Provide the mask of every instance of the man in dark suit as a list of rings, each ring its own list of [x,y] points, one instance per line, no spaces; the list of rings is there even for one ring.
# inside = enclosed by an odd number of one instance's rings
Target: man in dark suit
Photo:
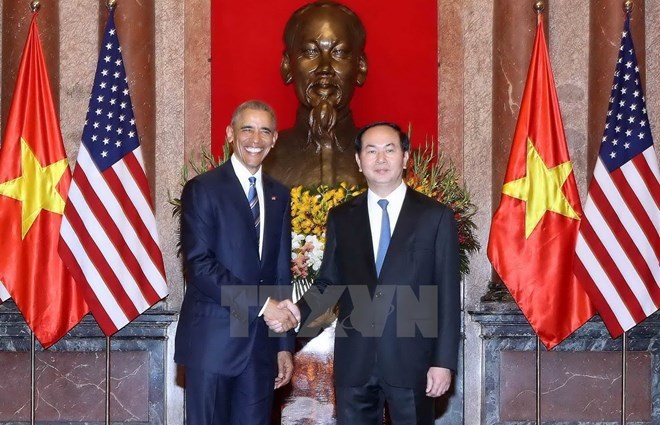
[[[320,273],[313,286],[298,304],[303,322],[308,322],[338,300],[339,311],[336,331],[334,367],[338,424],[382,424],[384,402],[387,401],[393,424],[432,424],[434,420],[434,398],[448,391],[457,363],[460,328],[460,285],[457,230],[452,211],[434,200],[407,187],[401,178],[409,155],[409,139],[395,124],[380,122],[361,129],[356,138],[356,160],[368,183],[367,192],[331,210],[328,218],[326,244]]]
[[[264,294],[284,298],[289,295],[291,242],[289,190],[262,172],[261,163],[277,140],[275,114],[269,106],[260,101],[248,101],[237,108],[226,131],[227,141],[232,144],[233,153],[229,161],[219,167],[195,177],[185,185],[182,196],[181,240],[187,288],[180,313],[175,344],[175,361],[185,366],[186,392],[186,412],[188,425],[269,424],[274,389],[289,382],[293,369],[292,352],[294,345],[293,335],[269,337],[265,319],[279,321],[281,332],[299,323],[288,310],[279,308],[273,300],[262,301]]]

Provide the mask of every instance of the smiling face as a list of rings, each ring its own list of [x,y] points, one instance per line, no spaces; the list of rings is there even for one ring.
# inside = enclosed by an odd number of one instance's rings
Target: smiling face
[[[344,10],[334,7],[311,8],[297,17],[297,24],[282,61],[282,75],[286,83],[293,82],[299,102],[312,109],[325,100],[339,110],[345,108],[351,100],[355,87],[363,85],[366,75],[366,62],[360,37],[356,32],[354,20],[358,17],[348,15]]]
[[[401,184],[404,168],[408,160],[409,153],[403,149],[400,137],[396,130],[388,126],[378,125],[367,130],[361,135],[362,144],[360,152],[356,154],[356,160],[366,179],[369,187],[373,192],[382,197],[386,197]]]
[[[268,111],[251,109],[245,109],[238,114],[233,124],[226,128],[227,141],[233,145],[233,153],[237,158],[252,174],[256,173],[270,150],[274,146],[277,139],[277,133],[275,129],[275,122],[274,118]]]

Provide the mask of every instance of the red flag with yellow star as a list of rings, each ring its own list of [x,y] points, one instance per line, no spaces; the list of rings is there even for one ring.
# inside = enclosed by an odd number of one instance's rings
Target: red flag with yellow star
[[[579,196],[570,160],[543,28],[542,15],[538,23],[535,42],[503,187],[501,202],[493,218],[488,247],[488,257],[539,338],[548,349],[554,347],[593,316],[594,310],[588,296],[573,274],[573,254],[582,213]]]
[[[3,237],[0,246],[0,278],[38,340],[46,348],[53,344],[77,324],[88,311],[86,304],[59,257],[58,250],[59,231],[66,198],[71,179],[71,175],[54,106],[37,26],[35,13],[32,18],[27,40],[21,60],[5,133],[0,151],[0,227]]]

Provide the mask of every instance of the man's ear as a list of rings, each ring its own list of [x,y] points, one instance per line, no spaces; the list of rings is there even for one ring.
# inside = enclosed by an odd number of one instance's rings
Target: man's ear
[[[366,55],[364,53],[359,57],[358,62],[358,69],[357,78],[356,82],[357,86],[362,86],[364,83],[366,79],[367,73],[368,68]]]
[[[234,137],[233,130],[230,124],[226,128],[226,135],[225,142],[230,144],[234,141]]]
[[[281,66],[280,70],[282,78],[285,84],[290,84],[293,80],[291,69],[290,61],[288,53],[284,52],[282,57]]]

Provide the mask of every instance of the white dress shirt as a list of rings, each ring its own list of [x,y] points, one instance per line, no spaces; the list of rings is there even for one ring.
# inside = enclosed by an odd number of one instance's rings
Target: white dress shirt
[[[367,202],[373,249],[375,259],[377,255],[380,235],[383,209],[376,203],[383,198],[388,201],[387,211],[389,216],[391,234],[393,233],[400,213],[405,196],[407,188],[406,184],[402,181],[400,185],[386,197],[382,198],[369,189],[367,193]]]
[[[260,216],[259,237],[259,253],[260,259],[262,254],[263,240],[265,221],[265,207],[262,178],[262,168],[260,167],[254,175],[237,159],[235,155],[233,155],[229,158],[247,199],[250,186],[249,177],[255,176],[256,180],[255,184],[259,205]]]

